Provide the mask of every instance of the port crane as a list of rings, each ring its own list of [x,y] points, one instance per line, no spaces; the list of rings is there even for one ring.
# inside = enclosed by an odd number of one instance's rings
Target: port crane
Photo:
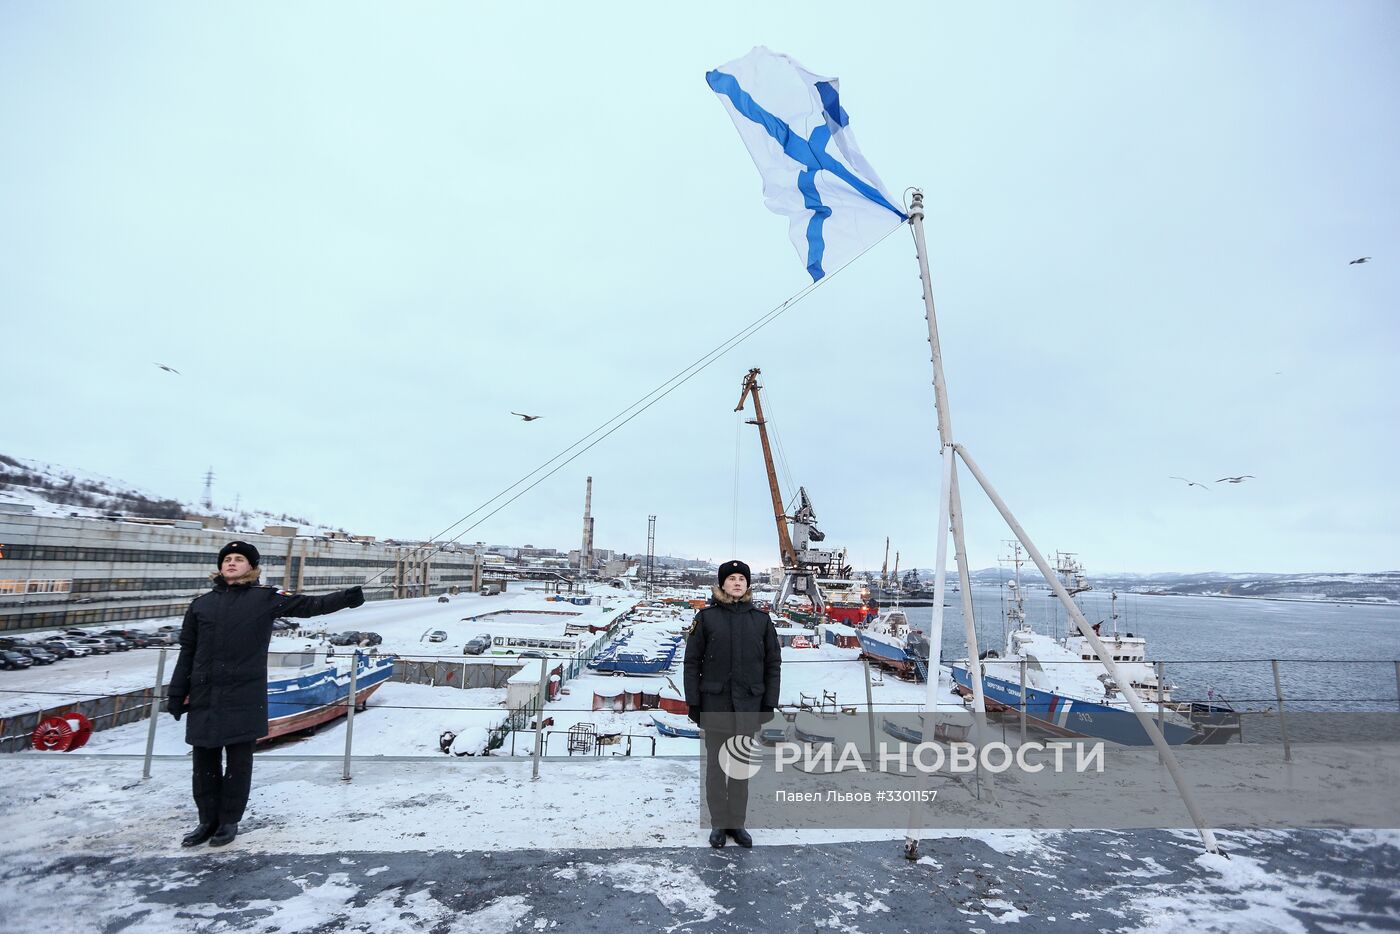
[[[794,594],[803,595],[812,601],[814,612],[820,616],[825,612],[825,601],[817,580],[819,575],[847,577],[850,571],[839,552],[816,549],[809,546],[823,541],[826,535],[816,527],[817,518],[805,488],[798,488],[798,506],[790,517],[786,512],[777,477],[762,406],[759,381],[760,368],[753,368],[743,377],[740,400],[733,411],[742,412],[748,399],[753,399],[754,417],[745,421],[758,428],[778,537],[780,556],[784,572],[773,610],[780,611],[788,597]],[[787,527],[792,522],[792,533]]]

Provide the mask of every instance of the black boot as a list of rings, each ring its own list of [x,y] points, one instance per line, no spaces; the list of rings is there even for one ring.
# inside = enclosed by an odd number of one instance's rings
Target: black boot
[[[216,824],[212,822],[200,822],[194,830],[182,838],[181,845],[185,847],[193,847],[201,844],[213,836],[217,828]]]
[[[744,848],[751,848],[753,844],[752,836],[742,827],[737,829],[731,829],[727,831],[728,835],[740,846]]]
[[[209,841],[211,846],[222,846],[226,845],[234,840],[237,834],[238,828],[238,823],[231,823],[221,824]]]
[[[709,844],[715,848],[721,848],[725,846],[726,842],[726,831],[721,828],[714,828],[709,835]]]

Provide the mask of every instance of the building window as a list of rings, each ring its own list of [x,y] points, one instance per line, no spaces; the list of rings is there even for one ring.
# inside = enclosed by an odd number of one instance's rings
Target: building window
[[[27,581],[26,593],[66,593],[70,591],[72,581],[68,579],[31,579]]]

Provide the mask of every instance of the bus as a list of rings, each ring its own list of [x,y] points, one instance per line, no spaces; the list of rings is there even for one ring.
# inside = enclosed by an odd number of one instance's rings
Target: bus
[[[493,638],[492,655],[518,655],[528,651],[554,656],[566,656],[580,654],[581,648],[578,639],[509,635],[498,635]]]

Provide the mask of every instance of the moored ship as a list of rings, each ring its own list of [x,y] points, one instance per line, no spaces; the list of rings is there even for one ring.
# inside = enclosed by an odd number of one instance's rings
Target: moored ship
[[[978,661],[987,711],[1024,711],[1028,724],[1055,735],[1099,738],[1126,745],[1150,745],[1151,739],[1117,684],[1083,635],[1072,631],[1061,640],[1034,631],[1026,620],[1019,575],[1008,584],[1012,592],[1006,617],[1011,626],[1002,656],[990,650]],[[1159,682],[1154,665],[1147,657],[1146,639],[1130,632],[1121,636],[1117,631],[1116,594],[1113,595],[1112,634],[1096,634],[1111,654],[1115,665],[1147,708],[1169,744],[1221,744],[1240,735],[1239,715],[1227,705],[1172,700],[1172,685]],[[1072,555],[1059,555],[1056,570],[1071,596],[1090,589]],[[950,665],[956,691],[967,698],[973,693],[967,660]],[[1019,547],[1015,556],[1019,573]]]

